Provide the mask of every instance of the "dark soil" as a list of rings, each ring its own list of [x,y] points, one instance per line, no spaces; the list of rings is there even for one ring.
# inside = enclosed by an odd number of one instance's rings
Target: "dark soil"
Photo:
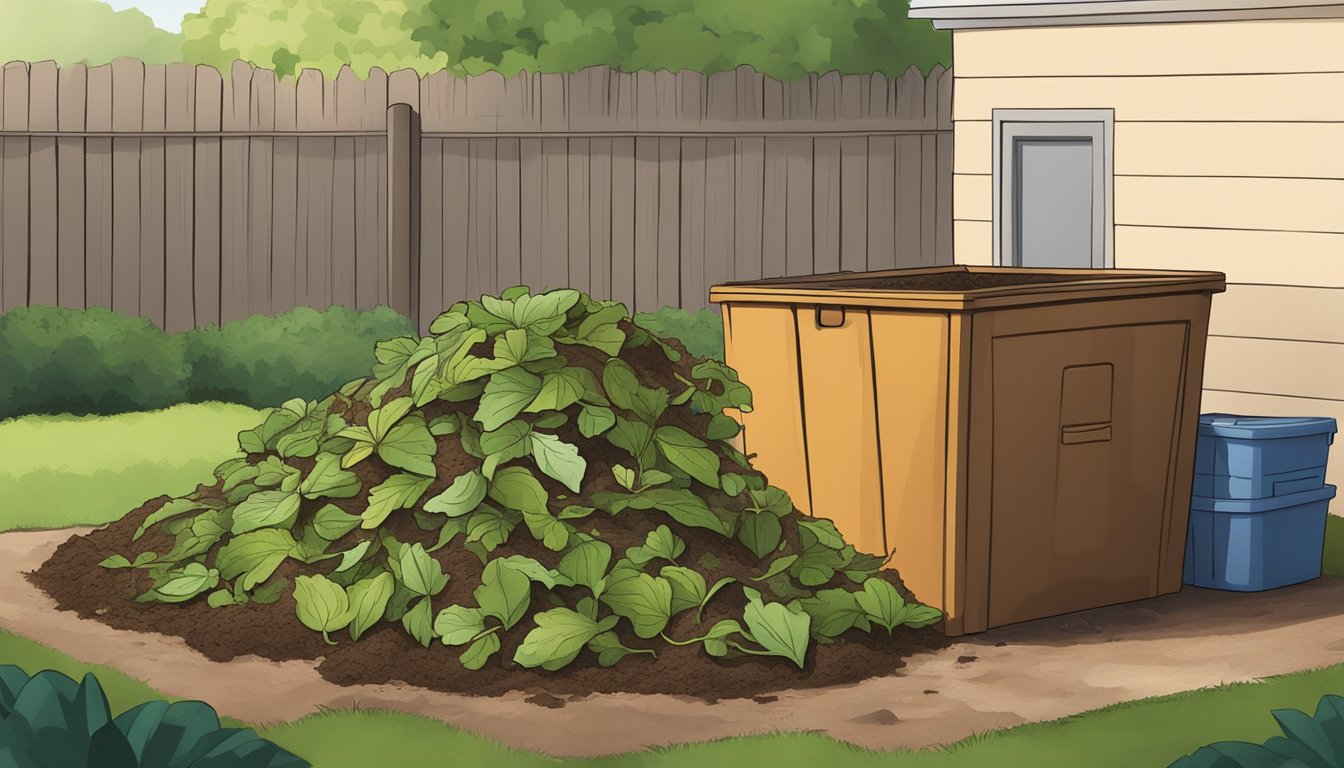
[[[29,579],[55,599],[59,608],[119,629],[160,633],[184,638],[188,645],[212,660],[223,662],[248,653],[275,660],[321,659],[318,670],[327,679],[342,685],[400,682],[446,692],[490,696],[518,690],[538,695],[537,704],[558,707],[556,696],[617,692],[682,694],[712,701],[724,698],[749,698],[779,690],[840,685],[897,672],[913,653],[946,647],[951,642],[934,628],[915,630],[900,628],[889,638],[879,630],[872,635],[854,631],[826,646],[811,645],[805,671],[784,660],[747,657],[716,661],[696,646],[678,647],[622,636],[629,647],[658,647],[659,658],[633,654],[612,668],[602,668],[588,652],[559,673],[493,664],[473,673],[460,667],[455,650],[435,642],[426,650],[398,625],[384,623],[353,644],[345,633],[332,633],[339,645],[329,646],[297,620],[293,598],[287,590],[276,604],[251,604],[213,609],[200,600],[178,605],[133,601],[145,585],[135,586],[126,571],[106,571],[96,565],[110,554],[127,551],[131,534],[147,515],[167,500],[166,496],[148,503],[122,520],[65,542]],[[704,628],[741,607],[741,592],[727,588],[706,610]],[[454,578],[434,605],[448,605],[469,595],[477,584]],[[511,551],[549,559],[554,556],[525,537],[510,540]],[[696,628],[689,612],[678,617],[667,633],[679,639],[693,636]],[[522,624],[506,635],[501,659],[510,659],[526,631]],[[451,545],[438,553],[446,556],[445,569],[451,574],[458,558],[475,556]],[[281,574],[291,578],[304,566],[287,560]],[[687,558],[697,543],[687,538]],[[455,573],[480,572],[478,565]],[[602,518],[598,524],[622,520]],[[697,529],[679,529],[679,536]]]
[[[134,601],[152,585],[143,571],[101,569],[97,564],[110,555],[169,551],[174,538],[158,526],[134,543],[131,535],[145,518],[169,499],[153,500],[115,523],[65,542],[31,578],[64,609],[117,628],[177,635],[210,659],[222,661],[250,653],[272,659],[320,659],[319,673],[337,684],[402,682],[442,691],[491,696],[510,691],[528,691],[541,706],[564,706],[562,696],[618,691],[696,696],[708,700],[749,697],[783,689],[847,684],[898,670],[912,653],[948,646],[949,641],[934,627],[869,635],[855,630],[827,645],[811,644],[805,671],[782,659],[745,656],[723,660],[707,656],[699,644],[681,647],[636,638],[625,621],[615,630],[628,648],[655,648],[660,655],[632,654],[610,669],[600,667],[590,652],[558,672],[524,668],[510,661],[533,623],[527,618],[501,636],[502,650],[480,671],[467,671],[457,661],[458,650],[436,642],[422,648],[398,623],[381,623],[353,644],[345,631],[332,633],[338,645],[330,646],[299,622],[288,584],[277,603],[210,608],[202,598],[181,605]],[[741,582],[763,570],[763,563],[741,544],[703,529],[683,527],[662,514],[628,510],[612,517],[600,511],[578,522],[579,529],[610,544],[618,557],[662,523],[687,544],[677,563],[698,569],[710,583],[729,575]],[[563,440],[579,445],[588,465],[581,494],[574,494],[541,472],[536,476],[553,499],[586,506],[594,493],[618,490],[610,466],[631,459],[603,438],[585,439],[572,419],[556,431]],[[445,590],[433,599],[434,612],[453,604],[475,605],[472,593],[480,583],[482,562],[457,541],[432,554],[451,577]],[[687,354],[674,364],[653,344],[621,353],[647,385],[680,392],[674,372],[688,378],[694,362]],[[665,633],[676,640],[697,637],[720,618],[739,618],[746,601],[741,590],[729,587],[711,600],[699,625],[689,610],[675,617]],[[368,490],[396,471],[374,456],[354,467],[365,491],[353,499],[304,500],[298,523],[304,524],[322,504],[332,503],[355,515],[366,507]],[[480,461],[464,452],[458,437],[440,437],[435,462],[439,473],[424,498],[439,494],[460,473],[479,466]],[[402,542],[433,546],[438,533],[421,528],[409,510],[398,510],[380,527]],[[497,554],[526,555],[553,569],[560,556],[535,541],[521,525]],[[671,407],[663,421],[703,435],[709,416]],[[564,357],[599,374],[608,357],[587,347],[565,347]],[[476,404],[436,401],[422,409],[427,419],[456,411],[469,418]],[[288,559],[273,579],[331,570],[331,561],[307,565]],[[327,549],[338,553],[375,534],[357,528]],[[798,515],[782,520],[785,539],[793,551],[798,547]],[[588,592],[583,588],[557,587],[553,594],[571,607]],[[732,501],[718,489],[698,488],[709,505],[729,506]],[[548,608],[549,592],[534,584],[531,613]],[[368,407],[359,403],[346,410],[348,419],[363,421]],[[751,583],[770,599],[782,599],[767,583]],[[286,462],[307,472],[314,460],[291,458]],[[893,570],[881,574],[911,599]],[[220,495],[219,485],[197,489],[197,495]],[[745,471],[723,457],[722,471]],[[827,586],[842,586],[840,575]]]
[[[886,289],[895,290],[964,291],[991,288],[1075,281],[1080,278],[1075,275],[1068,275],[1033,273],[995,273],[954,271],[950,272],[861,280],[838,280],[825,287],[839,289]]]

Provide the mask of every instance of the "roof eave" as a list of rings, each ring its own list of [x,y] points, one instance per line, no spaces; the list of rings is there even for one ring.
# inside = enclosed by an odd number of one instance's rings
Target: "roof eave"
[[[1339,0],[1211,0],[1074,0],[1019,3],[1013,4],[987,3],[982,0],[912,0],[909,18],[931,20],[937,29],[955,29],[1075,25],[1173,23],[1207,21],[1344,17],[1344,3]]]

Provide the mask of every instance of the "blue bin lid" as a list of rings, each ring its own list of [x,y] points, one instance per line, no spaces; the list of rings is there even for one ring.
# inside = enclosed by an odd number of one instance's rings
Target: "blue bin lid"
[[[1255,499],[1220,499],[1193,495],[1191,502],[1192,510],[1208,512],[1237,513],[1246,513],[1250,514],[1267,512],[1332,499],[1336,494],[1336,487],[1332,485],[1325,485],[1320,488],[1274,497]]]
[[[1326,433],[1333,435],[1337,430],[1336,419],[1326,417],[1280,417],[1246,416],[1216,413],[1201,414],[1198,432],[1199,436],[1211,436],[1246,439],[1272,439],[1296,437]]]

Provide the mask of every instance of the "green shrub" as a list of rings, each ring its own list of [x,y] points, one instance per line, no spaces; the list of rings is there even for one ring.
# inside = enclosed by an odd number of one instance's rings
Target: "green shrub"
[[[327,394],[344,382],[368,374],[374,362],[373,349],[375,343],[414,332],[409,320],[385,306],[366,313],[334,305],[321,313],[304,306],[274,317],[257,315],[219,327],[209,326],[183,333],[186,360],[191,372],[185,398],[194,402],[215,400],[257,406],[272,406],[294,397],[309,399]]]
[[[724,341],[722,320],[719,311],[705,309],[694,312],[672,307],[664,307],[654,312],[639,313],[633,318],[636,324],[658,335],[675,338],[681,341],[690,355],[724,361]]]
[[[0,766],[82,768],[305,768],[311,764],[261,738],[248,728],[222,728],[213,708],[199,700],[171,703],[159,700],[143,703],[113,719],[107,699],[95,676],[87,673],[80,683],[55,670],[44,670],[30,677],[18,666],[0,665]]]
[[[1299,710],[1281,709],[1270,712],[1285,735],[1270,738],[1261,745],[1244,742],[1219,742],[1201,748],[1192,754],[1178,759],[1168,768],[1344,768],[1344,697],[1328,694],[1320,699],[1314,718]]]
[[[210,326],[174,335],[165,334],[146,318],[129,317],[104,308],[79,309],[31,307],[0,314],[0,419],[34,413],[110,414],[163,408],[177,403],[216,400],[258,406],[274,405],[294,397],[313,397],[330,392],[344,382],[370,372],[374,343],[413,332],[411,322],[385,306],[366,313],[336,306],[320,312],[304,307],[275,317],[259,315],[219,327]]]
[[[188,373],[180,340],[172,339],[147,319],[125,316],[104,308],[77,310],[44,307],[19,308],[0,316],[0,418],[30,413],[108,414],[165,407],[182,400]]]

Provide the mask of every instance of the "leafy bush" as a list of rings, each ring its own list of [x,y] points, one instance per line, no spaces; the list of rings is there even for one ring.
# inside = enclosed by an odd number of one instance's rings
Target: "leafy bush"
[[[529,667],[560,670],[586,649],[605,667],[632,653],[657,655],[658,643],[701,646],[711,656],[779,656],[803,668],[810,642],[827,643],[848,631],[924,626],[940,619],[940,612],[906,599],[882,557],[855,552],[829,520],[805,516],[730,443],[740,429],[723,409],[750,410],[751,393],[723,363],[687,358],[673,344],[630,323],[625,307],[564,289],[533,296],[519,288],[455,305],[435,319],[426,338],[403,337],[378,344],[372,378],[354,380],[321,401],[290,400],[238,439],[247,456],[218,466],[215,486],[165,503],[139,522],[130,552],[103,560],[105,568],[129,569],[144,601],[179,603],[203,598],[213,607],[276,601],[289,584],[280,567],[288,562],[298,620],[332,644],[343,630],[352,639],[396,623],[427,648],[434,640],[463,649],[458,659],[466,669],[479,669],[495,658]]]
[[[1219,742],[1201,748],[1191,755],[1183,757],[1171,764],[1170,768],[1344,768],[1344,696],[1326,695],[1320,699],[1314,718],[1301,711],[1290,709],[1272,710],[1272,715],[1285,735],[1272,737],[1261,745],[1244,742]]]
[[[144,12],[134,7],[117,10],[98,0],[6,0],[3,4],[5,24],[0,24],[0,61],[24,60],[33,62],[53,60],[62,66],[79,63],[95,66],[105,64],[120,56],[131,56],[152,64],[164,64],[182,60],[182,39],[180,35],[160,29]]]
[[[321,313],[305,306],[277,316],[257,315],[219,327],[209,326],[184,333],[185,358],[191,370],[185,398],[194,402],[214,400],[257,406],[271,406],[294,397],[312,398],[325,395],[344,382],[368,372],[375,361],[372,350],[374,343],[414,332],[411,322],[390,308],[380,307],[366,313],[335,305]]]
[[[177,403],[219,400],[266,407],[296,396],[316,398],[351,378],[367,373],[375,359],[370,351],[374,342],[411,332],[410,322],[385,306],[363,313],[336,306],[320,312],[304,307],[275,317],[258,315],[244,320],[168,336],[147,319],[125,316],[105,308],[80,309],[29,307],[0,314],[0,418],[35,413],[107,414],[163,408]]]
[[[200,701],[146,702],[113,719],[106,696],[94,675],[86,674],[80,683],[56,671],[44,670],[31,677],[18,667],[0,665],[0,766],[31,768],[46,766],[65,768],[306,768],[311,764],[261,738],[248,728],[222,728],[214,709]]]
[[[447,68],[463,75],[496,70],[508,76],[520,71],[570,72],[598,64],[625,70],[689,69],[709,74],[745,64],[784,80],[822,72],[901,74],[912,65],[922,70],[951,62],[951,34],[933,29],[929,22],[908,20],[908,0],[612,0],[477,0],[415,0],[384,4],[371,0],[208,0],[199,14],[189,14],[183,24],[184,54],[189,60],[226,69],[235,57],[290,75],[310,66],[333,76],[347,63],[363,78],[373,65],[389,70],[409,66],[423,73]]]
[[[672,307],[665,307],[655,312],[637,313],[634,318],[634,323],[658,335],[679,339],[690,355],[724,361],[724,338],[721,314],[717,311],[706,309],[692,312]]]
[[[104,308],[77,310],[43,307],[15,309],[0,316],[0,412],[0,418],[29,413],[107,414],[161,408],[181,401],[189,372],[180,340],[171,339],[147,319],[125,316]]]

